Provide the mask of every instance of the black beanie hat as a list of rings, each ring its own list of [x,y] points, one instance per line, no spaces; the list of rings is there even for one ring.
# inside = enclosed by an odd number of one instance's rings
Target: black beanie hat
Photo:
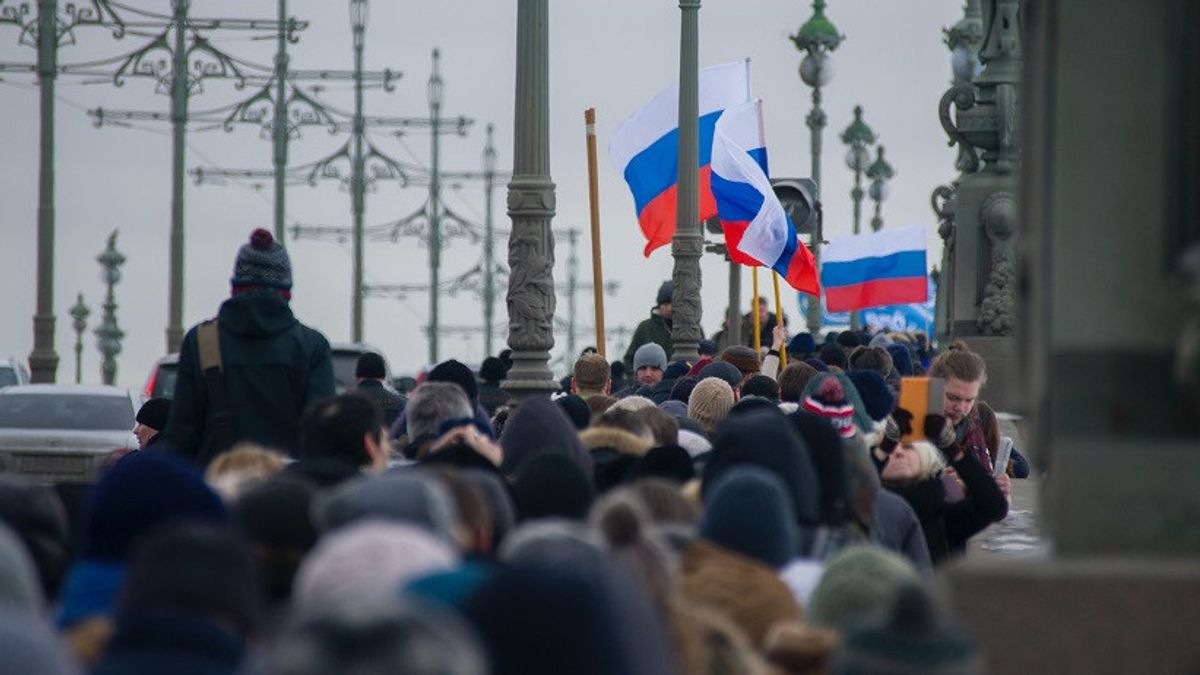
[[[674,285],[672,280],[667,280],[661,284],[658,290],[656,298],[656,305],[667,304],[672,302]]]
[[[504,362],[499,357],[489,356],[483,360],[479,370],[479,375],[480,379],[486,382],[497,382],[505,379],[508,369]]]
[[[262,618],[263,603],[262,588],[256,573],[256,565],[246,542],[229,527],[189,521],[155,533],[136,548],[131,558],[121,600],[121,614],[165,611],[203,618],[218,616],[232,620],[241,633],[250,633]]]
[[[877,422],[885,419],[891,413],[895,403],[895,397],[883,378],[876,370],[850,370],[847,375],[857,390],[870,418]]]
[[[379,354],[372,352],[367,352],[360,355],[356,363],[355,378],[381,379],[386,377],[386,368],[383,357]]]
[[[580,397],[576,395],[565,395],[555,399],[556,404],[564,411],[573,424],[575,428],[581,430],[585,428],[589,425],[591,418],[591,412],[585,401]]]
[[[847,368],[848,362],[845,351],[841,345],[837,343],[823,345],[818,354],[819,359],[829,366],[835,366],[844,370]]]
[[[231,283],[232,287],[265,287],[288,291],[292,288],[292,273],[290,260],[285,248],[277,242],[269,231],[258,227],[251,234],[248,243],[241,246],[236,257]]]
[[[798,535],[796,525],[792,518],[791,503],[786,486],[778,476],[758,465],[733,466],[728,472],[717,478],[705,497],[703,514],[699,526],[700,536],[722,547],[755,559],[775,569],[783,567],[798,554]]]
[[[151,398],[141,406],[136,415],[136,421],[145,426],[158,431],[165,429],[169,417],[172,404],[172,400],[167,398]]]
[[[631,482],[638,479],[651,477],[662,478],[681,483],[685,483],[695,477],[695,469],[690,456],[686,450],[676,444],[651,448],[646,454],[639,458],[630,466],[622,480],[624,482]]]
[[[447,382],[457,385],[463,389],[473,406],[478,398],[478,385],[474,373],[464,364],[454,359],[451,359],[438,364],[428,374],[425,380],[430,382],[434,381]]]
[[[517,475],[512,484],[512,492],[518,516],[523,521],[547,517],[557,517],[580,520],[586,516],[596,495],[590,476],[586,475],[579,465],[566,456],[558,454],[545,454],[530,459]]]

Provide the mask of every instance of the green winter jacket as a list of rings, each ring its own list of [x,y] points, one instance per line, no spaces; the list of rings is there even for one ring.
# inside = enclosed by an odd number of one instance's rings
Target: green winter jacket
[[[623,359],[628,369],[632,371],[634,354],[640,346],[652,342],[658,343],[663,349],[669,358],[673,351],[673,343],[670,323],[660,315],[658,309],[651,310],[649,318],[640,322],[635,331]]]
[[[248,441],[295,455],[298,443],[301,416],[309,402],[335,395],[329,342],[321,333],[300,323],[294,316],[286,299],[273,289],[255,289],[234,296],[222,303],[218,315],[220,348],[227,398],[232,415],[235,441]],[[179,369],[171,415],[163,434],[177,452],[202,467],[210,462],[215,452],[207,448],[204,441],[208,416],[208,392],[200,366],[197,327],[192,327],[185,336],[180,349]]]

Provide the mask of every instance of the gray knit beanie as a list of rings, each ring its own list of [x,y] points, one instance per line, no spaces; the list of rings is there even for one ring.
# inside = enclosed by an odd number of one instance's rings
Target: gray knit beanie
[[[231,283],[232,287],[265,287],[288,291],[292,286],[292,274],[290,260],[285,248],[277,242],[269,231],[260,228],[253,231],[247,244],[241,245],[236,258]]]
[[[640,367],[649,366],[657,368],[661,370],[665,368],[667,363],[667,359],[665,351],[661,346],[656,343],[646,343],[638,348],[635,352],[633,361],[633,365],[635,373]]]

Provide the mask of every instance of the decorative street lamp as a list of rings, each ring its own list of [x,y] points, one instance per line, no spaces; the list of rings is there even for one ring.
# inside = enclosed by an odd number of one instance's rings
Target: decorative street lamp
[[[103,357],[102,368],[102,381],[109,386],[115,382],[116,370],[115,356],[121,352],[121,341],[125,333],[119,328],[116,317],[117,306],[114,294],[114,286],[120,281],[121,275],[120,269],[126,259],[116,248],[117,229],[109,235],[105,249],[96,259],[102,267],[101,279],[107,286],[105,301],[102,306],[102,314],[101,325],[94,331],[98,338],[97,345]]]
[[[883,145],[878,145],[876,160],[866,169],[866,175],[871,182],[868,192],[870,197],[875,203],[874,217],[872,218],[871,225],[873,231],[878,232],[883,226],[881,215],[881,204],[888,196],[888,181],[895,176],[895,170],[884,158],[885,150]]]
[[[76,338],[74,347],[75,355],[75,384],[81,383],[81,364],[83,344],[82,336],[86,328],[86,323],[91,311],[84,303],[83,297],[82,293],[78,293],[77,301],[68,311],[73,320],[73,328],[76,334]]]
[[[866,170],[870,161],[870,154],[868,147],[876,142],[876,134],[863,120],[862,116],[863,110],[861,104],[854,107],[854,120],[842,133],[840,137],[843,142],[849,146],[845,158],[846,164],[854,173],[854,186],[850,193],[854,204],[853,215],[853,234],[858,235],[861,231],[861,203],[864,195],[861,185],[862,175]]]
[[[832,69],[829,59],[829,53],[835,50],[844,38],[824,14],[825,0],[813,0],[813,15],[800,28],[796,34],[790,37],[797,49],[805,53],[799,71],[802,81],[812,89],[813,108],[805,119],[811,134],[811,177],[816,186],[815,199],[819,201],[821,181],[820,177],[821,135],[826,123],[826,116],[821,107],[821,88],[831,81]],[[819,299],[808,303],[807,322],[808,329],[814,336],[820,331],[822,311]],[[823,236],[821,223],[819,218],[809,246],[819,266],[820,252]]]

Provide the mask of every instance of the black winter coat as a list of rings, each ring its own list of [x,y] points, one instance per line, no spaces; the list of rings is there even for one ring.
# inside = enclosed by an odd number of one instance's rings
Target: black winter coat
[[[945,487],[940,476],[905,485],[885,484],[888,488],[908,501],[920,521],[934,566],[965,551],[966,544],[970,538],[1007,515],[1008,503],[994,479],[971,453],[964,452],[958,461],[951,464],[965,485],[967,495],[963,500],[949,503],[945,501]]]
[[[385,426],[390,428],[406,405],[406,398],[399,394],[386,388],[380,380],[365,379],[358,383],[355,392],[371,400],[376,406],[379,411]]]
[[[309,402],[335,395],[329,342],[321,333],[302,324],[294,316],[286,299],[272,289],[254,289],[234,296],[222,303],[218,315],[220,348],[227,398],[233,419],[235,441],[248,441],[294,454],[297,447],[301,417]],[[193,327],[185,334],[180,351],[179,369],[171,415],[163,434],[180,454],[202,467],[207,465],[216,454],[206,448],[205,439],[209,407],[209,396],[200,367],[197,328]]]

